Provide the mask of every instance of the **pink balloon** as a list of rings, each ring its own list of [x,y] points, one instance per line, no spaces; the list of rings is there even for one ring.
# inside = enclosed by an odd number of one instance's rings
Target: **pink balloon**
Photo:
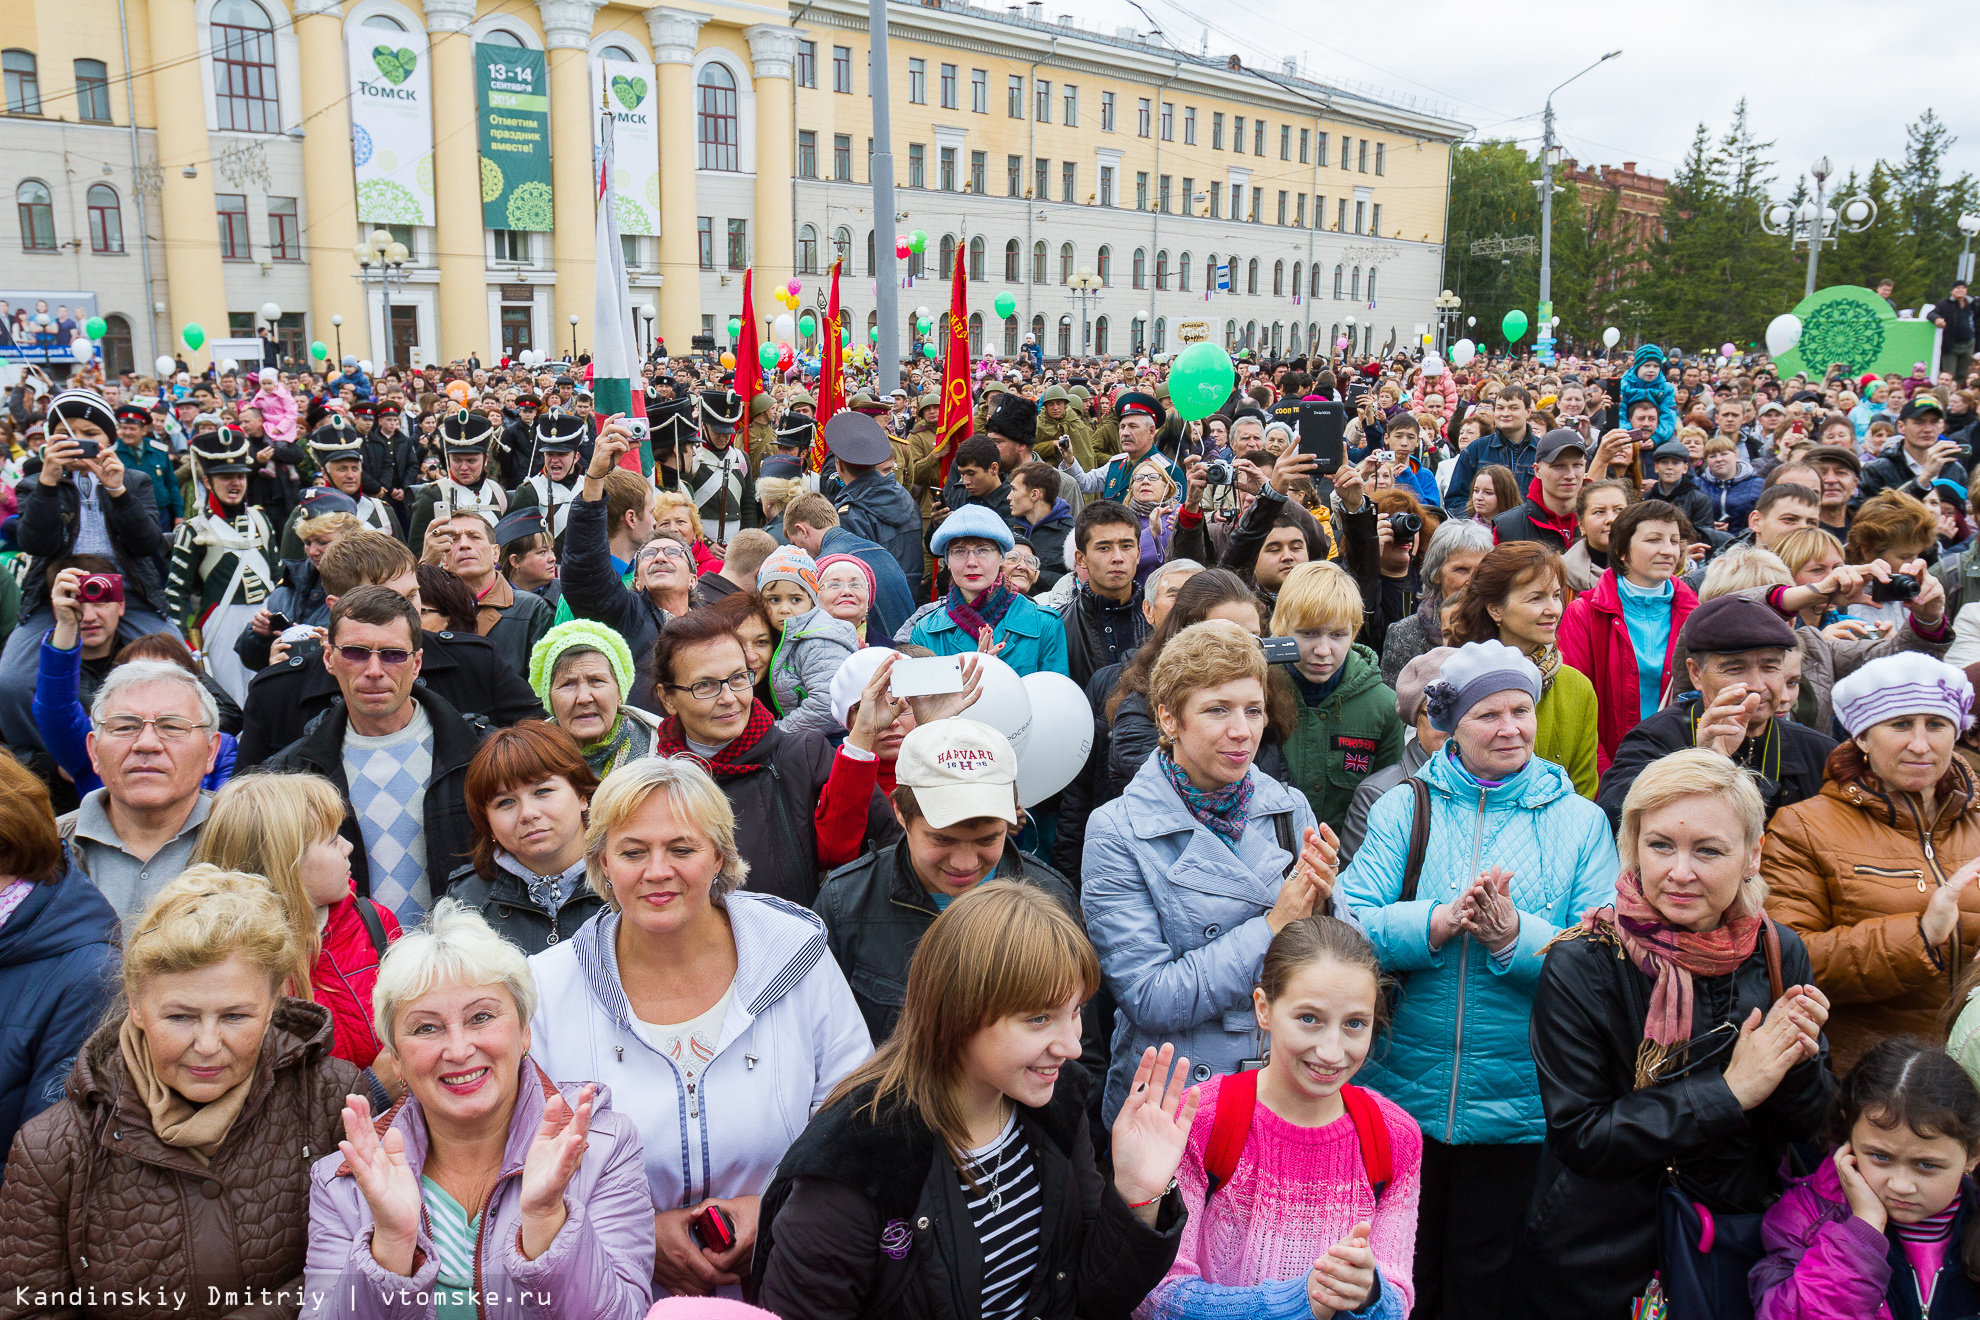
[[[794,278],[786,284],[786,291],[793,297],[797,297],[801,292],[802,286],[800,281]]]

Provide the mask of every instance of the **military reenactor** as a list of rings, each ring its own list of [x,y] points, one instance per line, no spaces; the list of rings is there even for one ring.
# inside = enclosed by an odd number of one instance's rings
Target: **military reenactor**
[[[161,531],[168,533],[184,520],[183,501],[168,442],[154,433],[152,412],[133,403],[122,403],[115,408],[118,456],[128,470],[141,470],[150,475]]]
[[[338,413],[332,412],[309,435],[304,448],[324,478],[326,485],[349,498],[353,506],[352,511],[363,525],[397,537],[400,533],[399,521],[381,496],[364,494],[364,449],[354,428]],[[305,549],[294,528],[309,515],[301,503],[285,522],[280,539],[281,558],[291,562],[304,558]]]
[[[407,539],[417,557],[424,558],[424,542],[428,526],[438,517],[449,517],[456,512],[489,510],[498,516],[507,509],[507,495],[499,483],[488,473],[488,451],[493,438],[493,426],[485,415],[463,409],[445,416],[440,424],[446,467],[445,475],[428,484],[420,493],[414,505]]]
[[[541,470],[527,478],[510,491],[508,509],[538,508],[547,519],[552,537],[560,548],[569,512],[569,506],[580,488],[582,475],[578,468],[578,450],[587,428],[583,418],[554,409],[542,416],[535,428],[534,446],[541,459]]]
[[[741,398],[731,389],[712,389],[700,393],[700,440],[693,450],[682,476],[683,485],[699,510],[704,529],[710,540],[723,547],[737,529],[759,525],[760,519],[754,497],[754,486],[748,454],[734,442],[745,411]]]
[[[252,441],[238,428],[227,427],[193,436],[192,454],[205,495],[204,505],[182,523],[174,535],[165,591],[169,616],[196,632],[207,670],[237,702],[244,699],[250,673],[235,651],[235,643],[277,584],[278,576],[270,557],[276,545],[275,530],[261,510],[247,502],[248,482],[253,468]]]

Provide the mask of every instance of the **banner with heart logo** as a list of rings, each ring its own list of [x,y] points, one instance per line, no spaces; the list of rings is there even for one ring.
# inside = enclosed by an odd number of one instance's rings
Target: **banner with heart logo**
[[[590,61],[593,147],[596,160],[600,147],[601,111],[608,107],[614,115],[615,204],[620,235],[659,235],[659,176],[656,72],[652,64],[594,57]]]
[[[477,101],[480,114],[480,167],[485,227],[542,232],[554,229],[553,192],[550,155],[549,88],[544,51],[530,48],[477,43],[474,49],[477,68]]]
[[[357,218],[365,224],[434,225],[434,179],[429,47],[424,33],[353,23],[346,30]]]

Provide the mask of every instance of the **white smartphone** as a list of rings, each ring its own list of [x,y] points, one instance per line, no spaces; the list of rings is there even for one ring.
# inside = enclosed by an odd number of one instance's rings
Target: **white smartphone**
[[[961,692],[965,687],[958,656],[920,657],[903,657],[894,663],[891,673],[890,694],[897,698],[906,698],[947,694]]]

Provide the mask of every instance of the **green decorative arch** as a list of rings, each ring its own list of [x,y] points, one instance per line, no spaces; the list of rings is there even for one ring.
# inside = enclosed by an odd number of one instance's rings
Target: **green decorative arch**
[[[1819,379],[1835,363],[1843,363],[1851,373],[1909,373],[1916,362],[1935,362],[1936,327],[1928,321],[1899,318],[1888,302],[1871,290],[1860,286],[1831,286],[1804,299],[1792,310],[1804,327],[1796,347],[1774,359],[1783,377],[1802,372]]]

